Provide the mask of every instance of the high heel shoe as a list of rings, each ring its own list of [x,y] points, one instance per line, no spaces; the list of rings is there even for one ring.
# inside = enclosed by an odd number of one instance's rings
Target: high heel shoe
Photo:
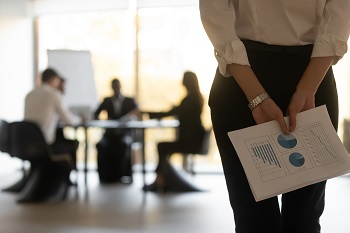
[[[146,185],[143,187],[143,191],[144,191],[148,192],[146,191],[152,192],[163,193],[167,192],[167,188],[164,186],[162,186],[156,183],[152,183],[154,184]]]

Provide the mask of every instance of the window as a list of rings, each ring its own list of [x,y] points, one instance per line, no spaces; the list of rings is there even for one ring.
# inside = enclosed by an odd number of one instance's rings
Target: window
[[[137,15],[129,9],[108,11],[54,14],[47,14],[38,18],[38,35],[39,67],[40,71],[47,67],[47,50],[63,49],[72,50],[87,50],[91,52],[96,86],[99,99],[111,94],[110,82],[113,77],[117,77],[121,80],[123,93],[128,96],[136,96],[141,109],[145,111],[164,111],[177,104],[185,94],[181,82],[183,73],[188,70],[195,72],[199,80],[202,93],[205,99],[205,105],[203,115],[203,122],[207,128],[211,127],[209,109],[207,103],[209,90],[215,73],[216,61],[212,53],[212,47],[205,33],[200,20],[198,6],[188,6],[184,7],[175,7],[147,8],[139,9]],[[148,161],[157,161],[156,143],[161,140],[173,140],[175,134],[172,129],[164,130],[149,130],[146,139],[151,146],[147,146]],[[213,149],[208,157],[210,162],[220,163],[213,138]],[[101,135],[99,131],[90,134],[95,144]]]

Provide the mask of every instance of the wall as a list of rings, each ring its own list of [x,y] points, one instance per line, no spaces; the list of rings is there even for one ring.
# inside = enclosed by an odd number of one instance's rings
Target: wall
[[[30,16],[30,4],[25,0],[0,0],[0,118],[10,121],[19,120],[23,119],[24,100],[26,93],[32,89],[34,83],[33,58],[33,22]]]

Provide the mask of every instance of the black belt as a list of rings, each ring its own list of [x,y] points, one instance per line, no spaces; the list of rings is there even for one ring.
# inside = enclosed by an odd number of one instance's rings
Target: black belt
[[[313,44],[304,45],[292,46],[291,46],[270,45],[265,43],[249,40],[242,40],[243,44],[245,45],[246,49],[254,50],[258,50],[271,52],[284,53],[300,53],[311,52],[313,48]]]

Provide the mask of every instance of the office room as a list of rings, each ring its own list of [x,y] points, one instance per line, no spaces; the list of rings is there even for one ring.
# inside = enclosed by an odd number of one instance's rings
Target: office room
[[[212,127],[211,113],[208,104],[210,92],[218,65],[213,46],[202,24],[198,0],[0,0],[0,119],[9,123],[22,122],[27,114],[27,94],[38,87],[43,86],[45,73],[50,68],[60,81],[64,80],[64,91],[56,91],[68,111],[75,116],[75,122],[59,122],[57,127],[65,138],[74,143],[74,156],[63,156],[59,158],[52,155],[53,147],[46,146],[45,162],[26,157],[22,146],[16,144],[7,151],[1,148],[0,157],[0,232],[8,233],[27,232],[57,232],[61,233],[104,232],[150,232],[154,233],[173,232],[222,232],[235,232],[235,223],[219,152]],[[168,144],[163,142],[174,142],[179,136],[181,117],[172,114],[186,99],[186,78],[195,79],[201,96],[200,124],[204,130],[199,149],[170,150],[171,157],[161,163],[159,157]],[[350,229],[350,174],[344,174],[327,181],[324,212],[320,218],[322,233],[347,233]],[[349,117],[350,54],[346,53],[333,67],[338,92],[339,112],[338,136],[348,151],[350,147]],[[123,100],[130,100],[134,104],[130,112],[123,117],[112,118],[104,104],[117,93],[122,93]],[[115,148],[117,139],[127,145],[125,154],[129,157],[121,162],[104,155],[107,150],[104,146],[112,137],[113,141],[107,148]],[[35,138],[25,131],[16,133],[22,137],[10,136],[11,140],[19,138]],[[118,170],[116,163],[123,164],[121,174],[113,173]],[[173,187],[168,180],[172,178],[176,181]],[[112,173],[103,172],[112,167]],[[41,139],[47,140],[40,130]],[[195,109],[191,108],[191,115],[195,115]],[[48,187],[52,188],[46,192],[42,189]],[[109,179],[111,174],[119,177]],[[198,138],[192,135],[189,140]],[[188,135],[194,131],[187,131]]]

